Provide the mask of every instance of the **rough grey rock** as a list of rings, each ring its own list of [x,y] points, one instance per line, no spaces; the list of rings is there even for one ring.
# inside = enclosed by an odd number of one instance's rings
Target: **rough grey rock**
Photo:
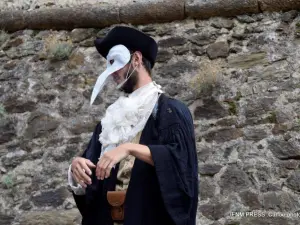
[[[274,210],[282,212],[286,212],[286,211],[290,212],[293,211],[299,207],[299,203],[297,199],[291,195],[287,193],[281,192],[268,192],[263,195],[263,201],[264,209],[267,210]]]
[[[229,212],[230,203],[208,203],[199,206],[199,209],[205,217],[206,217],[213,220],[217,220],[225,216],[227,212]]]
[[[11,224],[13,222],[14,218],[14,216],[9,216],[1,213],[0,216],[0,224],[4,224],[2,225],[7,224]]]
[[[72,41],[76,43],[76,42],[80,42],[86,39],[87,39],[93,35],[94,30],[92,29],[75,29],[70,33]]]
[[[248,206],[250,209],[251,210],[260,209],[261,205],[260,203],[258,194],[252,192],[247,190],[248,191],[243,191],[239,194],[242,201],[244,205]]]
[[[69,193],[67,189],[63,187],[53,191],[47,191],[43,192],[39,195],[32,196],[31,199],[35,206],[40,207],[49,206],[56,207],[61,206],[65,199],[69,194]]]
[[[2,162],[5,167],[7,168],[11,168],[15,167],[21,163],[26,157],[26,152],[22,150],[18,150],[20,151],[11,152],[5,157],[2,158]]]
[[[276,11],[279,9],[283,11],[291,10],[293,9],[297,9],[300,5],[299,1],[295,0],[285,1],[283,2],[279,0],[260,0],[260,9],[264,11]]]
[[[26,211],[30,210],[32,207],[32,206],[29,201],[25,201],[25,202],[21,204],[20,209]]]
[[[228,141],[237,139],[243,136],[244,135],[242,130],[237,128],[221,128],[221,129],[214,131],[212,131],[204,135],[204,139],[208,142],[210,142],[214,141],[220,143]]]
[[[174,96],[175,96],[179,94],[183,89],[183,88],[182,84],[178,83],[171,83],[167,85],[165,89],[167,91],[165,92],[169,94],[167,95]]]
[[[30,139],[39,137],[47,135],[49,135],[49,132],[54,131],[59,125],[59,121],[51,116],[48,115],[37,111],[32,113],[27,122],[28,124],[28,126],[24,134],[24,135],[26,139]]]
[[[189,38],[190,42],[196,45],[201,46],[207,45],[214,42],[215,38],[211,37],[208,33],[204,33],[202,34],[198,34],[191,37]]]
[[[269,140],[268,142],[269,148],[276,157],[280,159],[299,159],[300,157],[300,151],[298,146],[292,143],[286,141],[278,140]]]
[[[288,161],[283,161],[282,160],[281,165],[288,169],[293,170],[294,170],[298,168],[300,164],[299,160],[286,160]]]
[[[234,26],[233,20],[222,18],[218,18],[216,19],[212,22],[212,26],[216,28],[221,28],[232,29]]]
[[[200,198],[201,200],[205,200],[211,198],[215,196],[215,192],[216,186],[211,178],[207,177],[202,177],[200,181],[199,188],[199,192]]]
[[[229,54],[229,45],[225,42],[216,42],[216,43],[209,45],[207,49],[207,53],[210,59],[212,59],[212,60],[220,57],[221,58],[226,58]]]
[[[276,122],[276,114],[271,110],[274,109],[274,102],[277,100],[274,98],[270,98],[266,97],[268,98],[261,98],[258,100],[250,100],[247,102],[247,106],[245,109],[245,116],[248,117],[257,117],[257,115],[261,115],[267,113],[269,110],[270,112],[270,116],[273,116],[271,117],[270,118],[270,122]]]
[[[7,120],[2,119],[1,121],[0,119],[0,134],[1,132],[0,139],[0,144],[2,144],[6,142],[8,142],[12,140],[17,136],[16,133],[16,121],[11,119],[7,119]]]
[[[176,47],[175,46],[174,51],[176,55],[183,55],[187,54],[190,50],[189,46],[185,45],[185,46]]]
[[[236,126],[238,125],[237,120],[235,117],[230,117],[232,118],[224,118],[217,121],[216,124],[218,126],[230,127],[231,126]]]
[[[158,51],[157,60],[155,61],[162,63],[160,62],[165,62],[172,58],[173,55],[171,51],[165,50],[160,50]]]
[[[278,135],[283,134],[288,131],[288,129],[287,125],[281,124],[275,124],[272,130],[272,132],[274,135]]]
[[[53,158],[54,161],[58,162],[62,162],[67,161],[78,155],[78,146],[75,144],[70,144],[72,145],[67,145],[65,148],[61,149],[59,149],[59,152],[55,151],[51,154]]]
[[[199,47],[195,46],[194,45],[191,49],[191,52],[197,56],[201,56],[205,54],[206,53],[206,49],[204,48]]]
[[[160,76],[168,78],[178,78],[182,76],[185,72],[189,72],[193,71],[197,69],[197,65],[194,63],[190,62],[186,60],[183,60],[167,65],[161,70],[158,73]]]
[[[255,19],[248,15],[239,15],[241,16],[237,16],[237,20],[242,23],[252,23],[256,21]]]
[[[293,10],[288,12],[287,12],[282,15],[282,21],[288,23],[293,21],[298,15],[298,11],[297,10]]]
[[[119,16],[120,20],[124,23],[137,24],[147,24],[151,21],[161,22],[165,22],[177,20],[180,20],[184,18],[184,2],[180,0],[167,0],[165,1],[143,1],[135,2],[137,1],[129,2],[121,7],[120,6]],[[112,6],[117,7],[113,3]]]
[[[222,175],[220,179],[219,184],[221,189],[221,193],[224,194],[229,194],[232,192],[237,192],[247,188],[250,186],[250,181],[246,173],[241,170],[235,166],[232,165],[227,167],[225,172]]]
[[[214,99],[204,99],[203,101],[203,105],[197,107],[194,112],[194,118],[197,119],[212,119],[221,118],[227,116],[228,114],[227,110],[217,101]]]
[[[298,192],[300,191],[300,171],[295,171],[291,176],[287,178],[286,182],[288,187]]]
[[[269,217],[266,213],[264,217],[243,217],[241,220],[240,225],[254,225],[252,224],[261,225],[265,225],[269,224],[276,225],[280,225],[284,224],[289,225],[296,225],[297,223],[296,221],[291,218],[281,217],[276,217],[274,216],[276,215],[271,213]]]
[[[261,192],[266,192],[279,191],[281,190],[281,186],[278,184],[274,184],[268,183],[266,184],[262,184],[261,188],[260,189]]]
[[[268,62],[268,60],[265,53],[255,53],[253,54],[243,55],[243,54],[234,56],[236,55],[229,56],[228,60],[231,67],[233,67],[245,69],[253,67],[259,65],[266,65]]]
[[[242,40],[246,39],[246,31],[245,26],[238,26],[234,27],[232,35],[232,38],[235,39],[242,41]]]
[[[76,91],[71,91],[71,92],[64,95],[60,97],[59,107],[60,111],[60,113],[64,116],[70,116],[74,115],[74,117],[79,110],[80,110],[84,103],[84,99],[81,93],[80,93]]]
[[[222,165],[214,164],[203,164],[205,165],[200,165],[199,168],[199,173],[202,175],[207,175],[212,176],[219,172],[222,167]]]
[[[80,218],[77,208],[72,210],[54,211],[53,210],[49,211],[42,211],[30,212],[22,215],[21,219],[20,220],[22,225],[50,225],[48,224],[57,225],[71,225],[75,223],[77,224],[79,222]]]
[[[245,127],[244,131],[245,137],[246,140],[259,141],[267,137],[268,137],[268,133],[266,132],[266,128],[248,128],[246,129]]]
[[[5,64],[4,64],[3,68],[6,70],[10,70],[14,69],[17,65],[16,60],[12,60],[14,61],[10,61]]]
[[[211,2],[212,1],[193,0],[195,1],[187,1],[186,8],[186,12],[188,16],[195,18],[207,18],[217,16],[221,14],[226,17],[232,16],[240,14],[254,13],[258,12],[257,2],[253,0],[242,0],[244,1],[236,0],[227,0],[219,1],[219,0]]]
[[[13,96],[11,97],[6,99],[3,104],[5,108],[5,110],[9,113],[19,113],[30,112],[34,111],[37,107],[36,102],[31,100],[26,99],[18,98],[18,96]]]
[[[158,42],[158,46],[163,48],[167,48],[175,46],[180,46],[185,44],[186,42],[185,38],[180,37],[176,36],[175,37],[171,37],[166,39],[161,40]]]
[[[56,98],[56,95],[55,94],[51,94],[41,93],[37,95],[38,100],[41,102],[49,104]]]

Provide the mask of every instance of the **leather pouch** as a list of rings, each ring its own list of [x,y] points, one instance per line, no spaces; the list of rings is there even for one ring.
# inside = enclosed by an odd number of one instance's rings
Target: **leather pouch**
[[[114,221],[123,221],[124,219],[124,204],[126,195],[126,191],[108,191],[107,194],[107,199],[109,204],[111,208],[111,216]]]

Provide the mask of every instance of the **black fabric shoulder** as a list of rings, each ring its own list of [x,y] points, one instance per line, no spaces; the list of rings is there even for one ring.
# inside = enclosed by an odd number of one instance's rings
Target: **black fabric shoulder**
[[[162,94],[160,99],[159,100],[159,104],[157,114],[157,126],[158,130],[162,130],[167,128],[175,124],[184,124],[189,127],[193,129],[193,119],[190,111],[188,107],[182,102],[176,99],[171,98],[163,94]]]

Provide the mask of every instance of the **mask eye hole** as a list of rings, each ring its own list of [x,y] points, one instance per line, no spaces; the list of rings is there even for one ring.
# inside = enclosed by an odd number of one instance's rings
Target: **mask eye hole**
[[[114,60],[111,60],[109,61],[111,65],[114,63]]]

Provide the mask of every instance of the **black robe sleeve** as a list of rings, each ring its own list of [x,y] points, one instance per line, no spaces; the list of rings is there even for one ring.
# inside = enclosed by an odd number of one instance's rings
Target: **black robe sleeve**
[[[98,123],[94,130],[93,134],[91,138],[87,147],[84,152],[81,156],[82,157],[86,158],[93,162],[94,164],[96,163],[101,151],[101,144],[98,140],[101,132],[102,126],[101,128],[101,123]],[[86,195],[77,195],[72,191],[73,196],[77,207],[83,217],[86,201]]]
[[[170,105],[165,111],[161,112],[158,119],[159,127],[158,131],[160,143],[159,145],[148,145],[151,152],[154,165],[160,187],[161,194],[167,211],[176,225],[185,225],[195,213],[195,208],[198,197],[197,194],[197,187],[198,183],[197,178],[197,160],[194,134],[193,121],[186,106],[176,104],[178,105]]]

